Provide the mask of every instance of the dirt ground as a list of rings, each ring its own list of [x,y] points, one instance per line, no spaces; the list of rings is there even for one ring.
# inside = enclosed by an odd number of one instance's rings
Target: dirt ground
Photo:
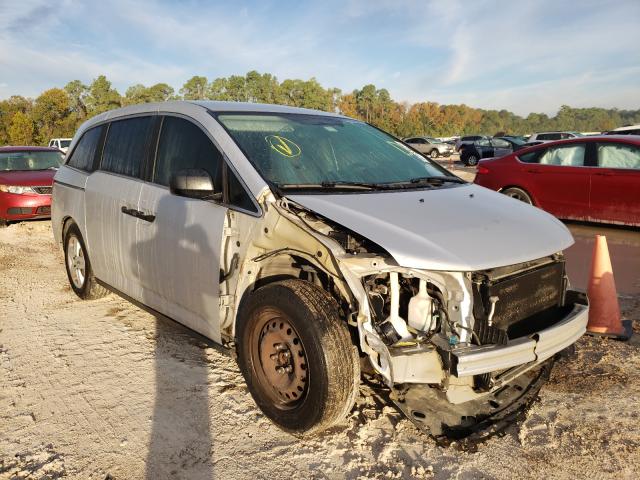
[[[637,478],[640,467],[640,333],[627,343],[584,337],[578,342],[575,354],[557,364],[550,380],[522,422],[478,445],[475,452],[461,450],[454,445],[442,448],[391,407],[377,404],[375,398],[362,396],[346,422],[318,438],[299,440],[278,430],[260,413],[247,391],[234,361],[172,322],[159,320],[114,295],[93,302],[81,302],[68,287],[60,248],[53,242],[49,221],[16,224],[0,231],[0,478],[156,479],[171,478],[197,479],[310,478],[472,478]],[[621,298],[624,317],[634,319],[637,333],[640,322],[640,297]]]

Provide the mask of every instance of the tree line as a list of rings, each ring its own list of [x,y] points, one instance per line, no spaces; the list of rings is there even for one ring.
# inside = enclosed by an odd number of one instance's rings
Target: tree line
[[[237,75],[209,80],[202,76],[195,76],[185,82],[178,92],[166,83],[159,83],[148,87],[138,84],[130,86],[122,96],[104,75],[99,76],[88,85],[74,79],[62,88],[50,88],[34,99],[16,96],[0,101],[0,145],[15,145],[46,144],[51,138],[72,136],[81,123],[93,116],[118,107],[142,103],[175,100],[218,100],[280,104],[336,112],[366,121],[399,137],[422,135],[443,137],[468,134],[494,135],[498,132],[509,134],[524,134],[542,131],[606,131],[623,125],[640,123],[640,110],[626,110],[595,108],[572,108],[565,105],[552,117],[542,113],[533,113],[523,117],[506,110],[485,110],[462,105],[443,105],[433,102],[406,103],[394,101],[386,89],[368,85],[347,94],[336,88],[324,88],[314,77],[308,80],[286,79],[280,82],[274,75],[252,71],[243,76]]]

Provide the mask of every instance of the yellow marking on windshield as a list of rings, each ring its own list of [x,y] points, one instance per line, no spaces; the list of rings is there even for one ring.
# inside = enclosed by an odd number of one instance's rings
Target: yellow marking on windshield
[[[269,143],[270,147],[280,154],[289,158],[295,158],[301,154],[301,150],[299,146],[295,143],[287,138],[276,135],[270,135],[264,138]]]

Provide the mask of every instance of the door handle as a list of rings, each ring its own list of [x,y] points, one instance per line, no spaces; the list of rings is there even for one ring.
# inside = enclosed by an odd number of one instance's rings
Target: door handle
[[[154,214],[145,214],[145,213],[141,211],[137,211],[137,218],[150,223],[154,222],[154,221],[156,217]]]
[[[144,212],[124,206],[121,207],[121,212],[127,215],[129,215],[147,222],[151,223],[155,220],[156,216],[153,214],[145,214]]]
[[[604,176],[613,176],[615,175],[611,172],[595,172],[595,175]]]
[[[526,169],[526,172],[531,173],[541,173],[541,170],[533,168],[528,168],[530,169]]]
[[[129,215],[135,217],[137,217],[138,211],[134,209],[126,207],[127,206],[122,206],[121,208],[121,212],[124,214]]]

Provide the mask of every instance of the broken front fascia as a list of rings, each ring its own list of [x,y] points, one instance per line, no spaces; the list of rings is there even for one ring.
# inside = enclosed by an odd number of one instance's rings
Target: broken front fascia
[[[267,255],[274,254],[280,249],[284,254],[288,250],[303,256],[324,270],[336,280],[336,284],[349,304],[352,313],[349,323],[358,328],[361,350],[369,356],[372,364],[390,386],[396,383],[442,383],[445,377],[441,359],[435,347],[413,349],[407,348],[393,356],[374,326],[368,294],[363,284],[363,278],[369,275],[395,272],[404,277],[423,279],[436,286],[444,296],[450,322],[442,329],[455,338],[455,342],[462,345],[470,343],[473,326],[471,283],[463,272],[428,272],[398,266],[392,258],[370,253],[353,254],[346,252],[342,245],[328,234],[336,229],[317,217],[314,213],[286,199],[274,201],[268,201],[262,227],[255,233],[262,237],[262,232],[269,232],[271,238],[268,242],[263,238],[253,243],[260,248],[250,248],[246,257],[253,260],[244,262],[239,275],[242,280],[236,291],[241,292],[251,283],[259,269],[258,263]]]

